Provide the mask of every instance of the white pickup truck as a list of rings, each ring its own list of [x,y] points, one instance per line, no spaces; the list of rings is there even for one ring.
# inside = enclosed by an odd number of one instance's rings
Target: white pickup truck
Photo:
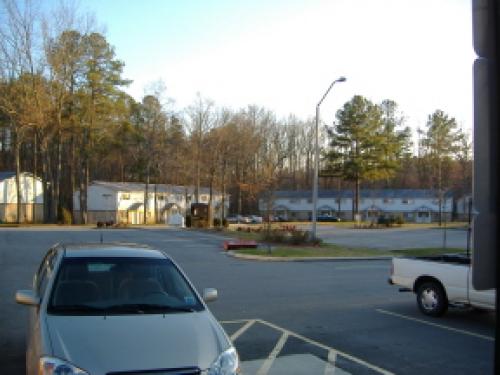
[[[437,256],[393,258],[389,283],[401,287],[399,291],[413,291],[416,295],[417,304],[422,313],[432,316],[440,316],[446,312],[449,305],[464,306],[471,306],[483,309],[495,309],[496,290],[478,291],[472,285],[472,271],[469,257],[454,254]]]

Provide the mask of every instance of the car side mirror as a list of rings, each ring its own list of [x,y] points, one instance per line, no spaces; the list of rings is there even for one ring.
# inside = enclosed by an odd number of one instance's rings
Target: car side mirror
[[[40,303],[40,299],[35,293],[33,290],[20,290],[16,292],[15,299],[17,303],[30,306],[38,306]]]
[[[208,303],[209,302],[215,301],[218,297],[218,293],[216,289],[212,288],[207,288],[203,290],[203,300]]]

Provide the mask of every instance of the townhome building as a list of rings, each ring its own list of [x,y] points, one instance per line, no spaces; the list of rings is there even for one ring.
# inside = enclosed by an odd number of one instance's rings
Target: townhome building
[[[438,191],[426,189],[362,189],[360,193],[359,212],[363,221],[376,220],[379,216],[390,217],[400,217],[406,222],[427,223],[438,221],[441,212],[443,220],[451,221],[452,214],[452,193],[445,193],[440,200]],[[266,215],[269,206],[273,215],[291,221],[311,220],[312,214],[312,191],[277,191],[268,198],[259,200],[259,208],[262,214]],[[317,215],[329,215],[336,216],[343,220],[353,220],[354,191],[350,190],[320,190],[318,194]]]
[[[87,223],[108,222],[130,224],[143,224],[145,214],[147,223],[169,223],[169,219],[174,215],[180,215],[184,217],[189,213],[190,205],[196,201],[194,187],[160,184],[149,184],[147,188],[148,200],[145,199],[146,189],[146,183],[122,182],[92,181],[87,190]],[[214,210],[214,217],[220,216],[222,208],[222,194],[216,191],[212,191],[212,206]],[[80,192],[76,191],[73,197],[73,216],[76,223],[81,223],[80,202]],[[210,196],[209,188],[202,187],[199,192],[199,203],[208,203]],[[224,202],[224,211],[226,215],[229,209],[229,200],[227,196]]]
[[[0,172],[0,222],[6,223],[21,222],[43,222],[43,193],[42,180],[30,173],[25,172],[21,172],[19,176],[20,190],[20,218],[17,217],[17,208],[18,198],[17,194],[16,173],[11,171]]]

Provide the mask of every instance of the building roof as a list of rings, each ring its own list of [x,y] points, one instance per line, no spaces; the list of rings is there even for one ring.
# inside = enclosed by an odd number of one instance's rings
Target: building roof
[[[96,185],[100,186],[105,187],[112,190],[122,192],[129,192],[144,191],[147,185],[143,183],[133,182],[119,182],[97,181],[92,181],[91,185]],[[185,187],[185,186],[174,185],[160,184],[149,184],[149,192],[153,192],[156,186],[156,191],[160,193],[185,194],[187,188],[187,193],[191,195],[194,194],[194,187],[190,186]],[[209,188],[201,187],[200,190],[200,194],[209,194]],[[214,188],[213,193],[215,194],[219,194]]]
[[[17,172],[11,171],[2,171],[4,172],[0,172],[0,181],[1,181],[15,177],[16,173]],[[21,175],[23,175],[31,177],[33,176],[33,174],[28,172],[21,172]],[[39,179],[38,176],[37,179]]]
[[[394,198],[411,198],[415,199],[422,198],[438,198],[438,191],[430,189],[361,189],[360,194],[361,198],[385,198],[389,199]],[[318,190],[318,198],[353,198],[355,192],[351,189],[333,189],[331,190]],[[274,193],[275,198],[290,199],[311,198],[312,194],[311,190],[286,191],[282,190]],[[451,197],[451,192],[448,192],[444,195],[449,198]]]
[[[0,181],[11,178],[11,177],[15,176],[16,172],[6,171],[4,172],[0,172]]]

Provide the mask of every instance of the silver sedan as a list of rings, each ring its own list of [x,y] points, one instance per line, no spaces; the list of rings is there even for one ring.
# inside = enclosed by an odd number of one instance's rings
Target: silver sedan
[[[50,249],[43,260],[34,278],[32,290],[21,290],[16,293],[17,303],[31,306],[30,312],[26,359],[27,374],[47,375],[66,374],[118,375],[122,374],[137,375],[146,373],[163,374],[236,374],[240,371],[238,356],[228,337],[204,303],[217,299],[217,290],[205,289],[201,298],[180,268],[163,252],[143,246],[116,244],[82,244],[78,245],[57,245]]]

